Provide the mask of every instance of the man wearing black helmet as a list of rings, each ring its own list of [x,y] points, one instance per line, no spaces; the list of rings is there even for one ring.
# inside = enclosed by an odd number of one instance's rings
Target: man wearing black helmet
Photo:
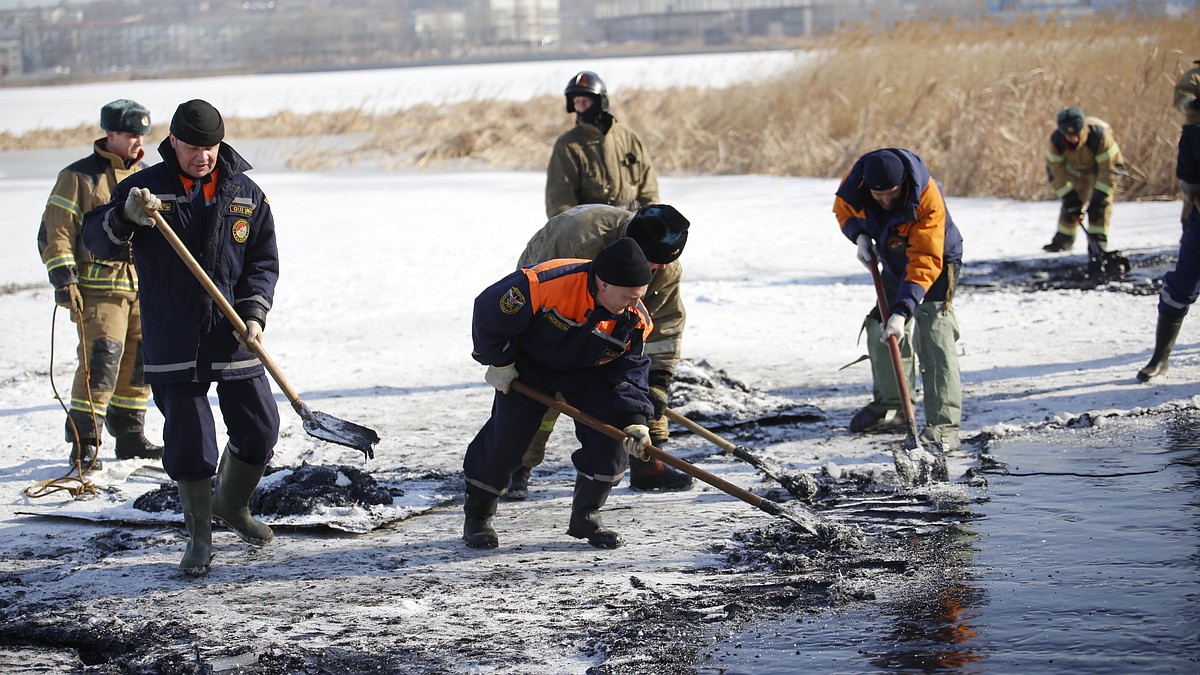
[[[208,102],[196,98],[177,106],[168,135],[157,149],[164,160],[117,184],[110,202],[85,215],[84,242],[95,255],[106,258],[130,245],[141,280],[140,294],[143,310],[145,372],[156,404],[165,417],[163,467],[177,486],[189,540],[180,567],[183,573],[196,576],[207,574],[212,556],[211,522],[215,516],[250,544],[265,545],[274,538],[270,527],[252,517],[247,506],[278,441],[280,415],[262,363],[247,344],[261,340],[280,270],[272,210],[260,187],[245,174],[252,167],[224,140],[225,129],[221,113]],[[148,211],[156,211],[189,249],[212,282],[231,303],[248,328],[244,336],[236,331],[163,235]],[[227,437],[222,453],[208,396],[214,383]]]
[[[1057,117],[1057,127],[1050,137],[1047,155],[1047,173],[1051,188],[1062,201],[1056,232],[1051,242],[1042,248],[1048,252],[1070,251],[1074,243],[1077,228],[1083,224],[1085,204],[1087,220],[1086,231],[1089,256],[1089,275],[1103,274],[1106,257],[1108,231],[1123,165],[1121,152],[1111,128],[1106,122],[1094,117],[1086,117],[1079,107],[1062,110]]]
[[[47,203],[37,238],[39,250],[55,292],[55,303],[71,311],[71,321],[79,325],[81,340],[76,351],[79,357],[66,424],[66,440],[71,443],[70,461],[84,472],[103,467],[97,456],[101,429],[106,427],[114,439],[117,459],[160,458],[163,450],[144,436],[144,421],[150,390],[143,379],[141,349],[141,318],[138,297],[138,278],[128,246],[121,248],[109,259],[97,259],[82,245],[83,214],[108,201],[116,184],[144,167],[143,137],[151,131],[149,110],[134,101],[120,98],[101,107],[100,124],[106,136],[94,141],[92,154],[61,170]]]
[[[548,164],[545,196],[547,217],[551,218],[574,206],[582,204],[605,204],[629,210],[660,201],[657,180],[651,160],[638,136],[616,120],[610,112],[606,86],[599,76],[589,71],[582,71],[571,79],[565,89],[566,111],[577,115],[576,126],[557,139]]]
[[[518,261],[518,268],[530,267],[544,261],[559,258],[593,259],[606,246],[623,237],[630,237],[639,245],[650,264],[653,276],[643,301],[654,322],[654,328],[646,342],[645,352],[650,358],[649,381],[654,414],[649,423],[652,442],[659,447],[669,439],[667,419],[663,416],[669,390],[680,355],[682,337],[686,316],[679,288],[682,268],[678,260],[687,241],[689,221],[672,206],[660,204],[645,205],[635,213],[615,207],[592,204],[575,207],[550,219],[530,240]],[[691,486],[692,478],[652,458],[647,461],[631,461],[630,466],[630,487],[641,490],[683,490]],[[539,430],[522,459],[522,466],[514,472],[505,499],[523,499],[527,494],[530,470],[544,461],[546,445],[558,415],[549,410]]]

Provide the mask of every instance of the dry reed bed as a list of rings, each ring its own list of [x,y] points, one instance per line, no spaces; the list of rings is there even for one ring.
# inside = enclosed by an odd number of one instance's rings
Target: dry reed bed
[[[1058,110],[1075,104],[1110,123],[1126,157],[1126,175],[1121,198],[1169,197],[1175,194],[1174,161],[1181,116],[1169,106],[1173,81],[1198,57],[1195,35],[1200,35],[1200,20],[1191,15],[1180,18],[1098,18],[1067,23],[1029,19],[1011,23],[908,23],[886,32],[855,30],[806,41],[801,48],[815,50],[819,57],[774,80],[719,90],[684,88],[653,92],[623,89],[620,82],[609,82],[613,110],[618,118],[639,132],[661,174],[751,174],[838,177],[859,155],[876,147],[905,146],[923,155],[950,195],[1041,199],[1049,197],[1044,170],[1045,143]],[[298,147],[290,162],[293,167],[317,170],[370,162],[393,168],[465,166],[542,170],[554,139],[572,123],[556,96],[524,102],[476,101],[443,107],[423,105],[392,114],[367,114],[360,109],[307,115],[284,113],[263,119],[232,119],[227,122],[231,139],[347,135],[355,140],[344,154],[330,155]],[[19,137],[0,135],[0,149],[85,145],[96,133],[91,127],[69,130],[32,132]]]

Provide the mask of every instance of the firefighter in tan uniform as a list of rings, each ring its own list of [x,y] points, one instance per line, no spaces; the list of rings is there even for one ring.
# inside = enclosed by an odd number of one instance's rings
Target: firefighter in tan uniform
[[[528,268],[549,260],[563,258],[593,259],[608,245],[623,237],[630,237],[637,243],[650,263],[653,274],[643,301],[653,320],[653,328],[645,344],[645,354],[650,358],[649,381],[654,414],[648,423],[653,444],[659,447],[669,439],[667,418],[662,414],[667,405],[668,392],[679,360],[686,316],[679,288],[682,271],[679,259],[687,240],[689,221],[671,205],[653,204],[642,207],[636,213],[610,206],[591,204],[578,206],[550,219],[530,240],[518,261],[517,268]],[[692,478],[652,458],[646,461],[630,461],[630,487],[642,490],[682,490],[691,486]],[[506,499],[523,499],[527,494],[530,470],[544,461],[546,444],[559,415],[550,409],[522,460],[522,465],[513,475]]]
[[[106,136],[95,141],[92,154],[62,169],[46,205],[38,235],[38,248],[55,291],[55,303],[71,311],[71,320],[81,325],[82,340],[77,349],[79,363],[73,382],[65,439],[71,443],[71,464],[78,463],[84,471],[101,468],[97,453],[102,426],[114,437],[117,459],[160,458],[163,450],[144,436],[144,420],[150,390],[143,380],[138,280],[128,247],[116,259],[100,260],[91,255],[80,241],[84,213],[109,201],[112,189],[120,181],[144,167],[142,142],[151,129],[149,111],[135,102],[121,98],[101,107],[100,122]]]
[[[653,165],[639,137],[610,114],[606,86],[594,72],[584,71],[574,76],[565,88],[566,112],[577,114],[576,125],[557,139],[548,164],[545,196],[547,217],[551,218],[579,204],[604,204],[631,210],[659,201],[659,189]]]
[[[1073,247],[1077,227],[1083,224],[1086,207],[1089,272],[1098,272],[1105,260],[1109,227],[1123,164],[1121,152],[1110,126],[1098,118],[1085,116],[1081,108],[1073,107],[1060,112],[1057,117],[1057,129],[1051,134],[1047,154],[1047,173],[1051,188],[1062,201],[1056,235],[1043,249],[1048,252],[1068,251]]]

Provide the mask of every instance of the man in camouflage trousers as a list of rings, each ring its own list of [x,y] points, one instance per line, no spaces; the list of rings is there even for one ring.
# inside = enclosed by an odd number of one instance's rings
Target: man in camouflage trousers
[[[84,213],[107,202],[115,184],[144,167],[143,137],[151,131],[149,111],[132,100],[120,99],[102,106],[99,122],[106,135],[93,143],[93,153],[61,170],[46,206],[38,235],[38,248],[55,291],[55,303],[71,311],[71,320],[80,326],[82,337],[77,349],[79,363],[73,383],[65,439],[71,443],[70,461],[85,471],[103,467],[97,455],[102,425],[114,438],[117,459],[160,458],[163,450],[144,436],[144,421],[150,390],[143,380],[141,344],[142,335],[137,276],[127,245],[118,257],[108,260],[97,259],[80,242]]]

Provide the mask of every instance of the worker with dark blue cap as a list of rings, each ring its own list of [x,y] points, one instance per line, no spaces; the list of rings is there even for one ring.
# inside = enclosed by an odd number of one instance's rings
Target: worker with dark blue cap
[[[886,148],[866,153],[853,165],[836,192],[834,211],[844,235],[858,246],[857,258],[869,269],[880,263],[889,316],[885,324],[878,307],[873,308],[864,323],[873,377],[873,400],[852,417],[849,428],[856,433],[902,427],[900,391],[886,344],[889,337],[898,337],[908,379],[915,379],[914,351],[921,363],[925,419],[921,438],[948,451],[958,449],[962,407],[960,374],[955,343],[960,334],[951,301],[962,258],[962,238],[947,209],[939,187],[920,156],[906,149]]]

